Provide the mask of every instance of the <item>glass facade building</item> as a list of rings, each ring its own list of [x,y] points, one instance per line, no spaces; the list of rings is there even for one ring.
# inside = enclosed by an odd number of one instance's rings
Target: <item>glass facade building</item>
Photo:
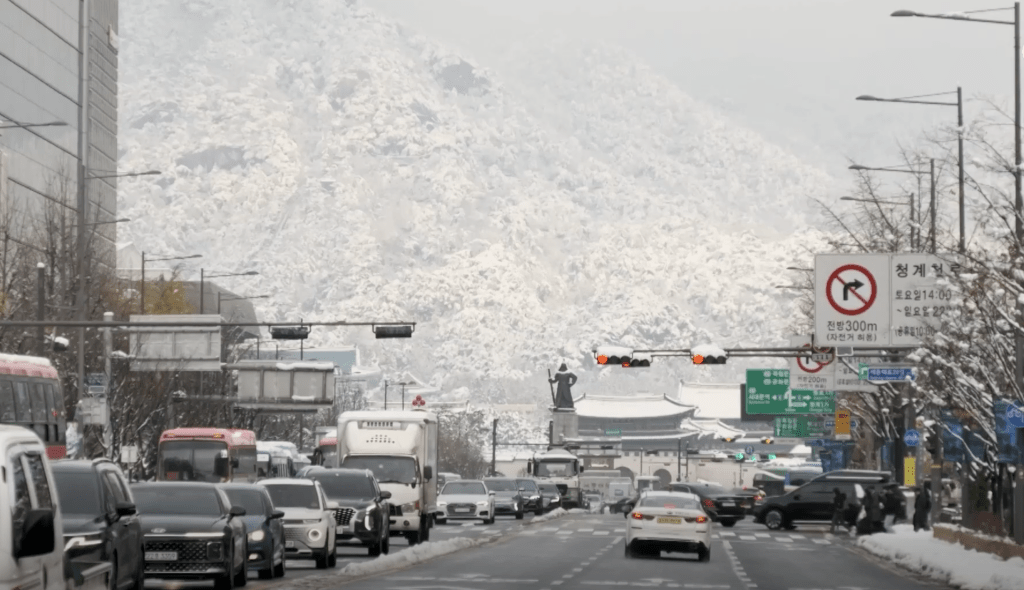
[[[73,224],[76,208],[78,147],[80,34],[79,17],[82,0],[0,0],[0,125],[63,121],[67,126],[0,129],[0,208],[16,236],[20,231],[27,241],[32,231],[36,231],[45,216],[61,210]],[[98,176],[115,173],[117,156],[118,0],[90,0],[88,132],[87,174]],[[86,182],[90,222],[116,219],[116,179],[95,179]],[[100,238],[94,242],[102,262],[115,266],[116,223],[94,226]]]

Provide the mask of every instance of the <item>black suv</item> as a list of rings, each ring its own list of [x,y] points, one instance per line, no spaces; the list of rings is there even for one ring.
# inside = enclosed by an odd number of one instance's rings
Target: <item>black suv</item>
[[[754,504],[750,498],[727,491],[721,486],[712,483],[672,482],[668,489],[673,492],[685,492],[692,493],[700,497],[701,506],[713,521],[719,522],[726,527],[732,527],[737,522],[744,519],[748,504]]]
[[[249,569],[256,570],[260,579],[270,579],[284,576],[286,572],[286,542],[283,522],[284,512],[274,508],[272,499],[266,487],[253,484],[220,484],[221,489],[226,493],[232,505],[245,509],[245,516],[240,517],[246,525]]]
[[[765,524],[771,531],[783,528],[792,529],[796,521],[831,522],[833,513],[834,490],[839,489],[846,497],[846,505],[844,509],[843,522],[852,526],[860,510],[860,499],[865,488],[864,484],[855,480],[842,479],[830,481],[811,481],[783,495],[767,498],[764,504],[755,512],[755,522]]]
[[[390,545],[390,492],[381,490],[372,472],[364,469],[330,468],[317,468],[307,472],[303,477],[319,482],[327,499],[337,503],[339,507],[334,510],[336,526],[336,543],[355,540],[367,547],[370,557],[389,553]]]
[[[527,478],[517,478],[516,482],[523,498],[524,510],[531,511],[536,515],[542,515],[544,510],[543,499],[538,485],[535,480]]]
[[[214,579],[214,590],[228,590],[246,585],[248,560],[246,525],[240,517],[245,515],[244,508],[232,505],[225,492],[212,483],[198,482],[156,482],[131,485],[140,512],[145,540],[144,555],[147,577],[175,579]]]
[[[70,559],[84,558],[89,561],[109,562],[112,566],[111,590],[128,588],[142,590],[144,577],[143,540],[140,521],[130,489],[121,469],[110,460],[98,459],[91,461],[54,461],[50,464],[53,472],[63,516],[65,551]]]

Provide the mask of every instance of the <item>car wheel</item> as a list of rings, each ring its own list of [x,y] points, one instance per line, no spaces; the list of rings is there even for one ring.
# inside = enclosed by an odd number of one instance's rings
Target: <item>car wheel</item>
[[[371,557],[376,557],[382,554],[383,543],[383,539],[377,539],[375,543],[368,547],[368,555]]]
[[[386,530],[382,540],[382,553],[386,555],[390,550],[390,534]]]
[[[337,548],[336,541],[331,553],[328,558],[328,568],[334,568],[337,564]]]
[[[281,563],[274,567],[274,577],[284,577],[286,573],[286,557],[282,553]]]
[[[785,524],[785,518],[783,513],[779,509],[773,508],[766,513],[764,519],[764,523],[769,530],[780,530]]]
[[[534,515],[537,516],[543,515],[544,511],[543,508],[539,508],[534,511]]]
[[[247,583],[248,561],[248,551],[246,546],[241,566],[235,577],[234,583],[235,587],[244,587]]]
[[[315,566],[318,569],[326,569],[328,566],[328,554],[326,546],[323,551],[318,554],[314,554]]]
[[[706,548],[702,548],[698,550],[698,562],[710,562],[711,551],[710,546]]]
[[[145,570],[145,565],[143,557],[144,553],[144,548],[140,548],[138,553],[139,557],[136,564],[136,573],[133,584],[132,590],[144,590]]]
[[[625,544],[625,549],[624,554],[626,558],[634,558],[637,556],[630,542],[627,541]]]
[[[737,522],[736,520],[728,519],[724,519],[720,520],[720,522],[724,527],[729,528],[733,527],[736,523]]]
[[[435,518],[435,523],[439,525],[443,525],[447,524],[447,519],[445,518]]]
[[[233,555],[229,557],[227,563],[228,565],[226,573],[214,579],[214,586],[215,590],[233,590],[235,579],[234,573],[232,570],[232,566],[234,561]]]
[[[524,512],[522,511],[520,511],[516,513],[515,518],[518,520],[522,520],[524,517]]]
[[[118,580],[117,557],[116,553],[111,556],[110,564],[111,562],[111,570],[110,570],[108,586],[109,590],[117,590],[119,585]]]

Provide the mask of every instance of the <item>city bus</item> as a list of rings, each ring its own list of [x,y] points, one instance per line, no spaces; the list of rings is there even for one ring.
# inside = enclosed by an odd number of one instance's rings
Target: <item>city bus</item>
[[[322,437],[318,442],[312,458],[313,465],[319,465],[330,468],[334,468],[338,467],[337,444],[337,436]]]
[[[229,482],[254,482],[258,479],[256,437],[254,431],[235,429],[203,428],[181,428],[164,431],[159,439],[157,481],[198,481],[214,483]]]
[[[48,459],[61,459],[66,457],[66,424],[63,397],[58,373],[47,358],[19,355],[0,354],[0,424],[21,425],[36,433],[46,446]]]

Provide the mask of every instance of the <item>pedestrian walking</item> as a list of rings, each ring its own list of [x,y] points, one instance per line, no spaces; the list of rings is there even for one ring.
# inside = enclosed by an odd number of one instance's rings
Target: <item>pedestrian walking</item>
[[[837,487],[834,489],[832,521],[831,522],[830,532],[834,534],[836,529],[837,525],[844,525],[849,532],[850,526],[846,522],[845,513],[847,496]]]
[[[930,490],[926,488],[924,489],[917,487],[915,490],[915,495],[913,525],[915,531],[928,528],[928,516],[931,506]]]
[[[900,503],[896,493],[897,486],[890,485],[885,488],[883,500],[884,526],[885,532],[893,532],[893,525],[897,516]]]
[[[874,527],[872,519],[872,504],[877,505],[877,500],[872,489],[867,489],[864,493],[862,500],[862,504],[859,518],[856,523],[856,535],[871,535],[874,531]]]

